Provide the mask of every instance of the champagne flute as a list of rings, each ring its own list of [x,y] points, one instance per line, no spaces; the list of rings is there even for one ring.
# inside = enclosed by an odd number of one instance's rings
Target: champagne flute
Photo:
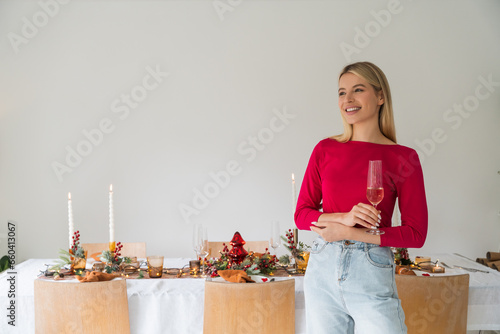
[[[206,227],[202,227],[201,238],[201,248],[200,255],[203,259],[203,261],[202,272],[201,277],[206,277],[205,269],[206,263],[206,257],[207,257],[209,253],[208,236],[207,229]]]
[[[377,206],[382,200],[384,196],[383,182],[382,173],[382,160],[370,160],[369,163],[367,182],[367,188],[366,195],[369,202],[376,208]],[[386,233],[378,229],[370,229],[365,232],[370,234],[379,235]]]
[[[198,222],[193,227],[193,248],[195,251],[197,256],[197,260],[202,257],[203,261],[203,264],[201,277],[206,277],[205,272],[205,260],[209,253],[207,230],[208,229]]]
[[[280,233],[280,229],[279,222],[274,220],[271,224],[271,232],[269,242],[270,246],[274,249],[275,256],[276,254],[276,249],[280,247],[281,242]]]
[[[193,225],[193,238],[192,243],[193,249],[196,253],[196,260],[197,260],[201,257],[201,253],[203,244],[202,242],[203,236],[203,228],[201,224],[197,223]]]

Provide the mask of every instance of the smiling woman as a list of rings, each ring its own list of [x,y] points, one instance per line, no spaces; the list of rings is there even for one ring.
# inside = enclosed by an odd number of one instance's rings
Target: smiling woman
[[[349,140],[359,140],[353,137],[353,124],[358,123],[359,117],[367,116],[378,117],[378,122],[371,122],[372,129],[365,129],[356,133],[358,136],[362,134],[370,135],[373,132],[380,132],[384,135],[378,137],[382,144],[388,144],[387,138],[394,143],[396,143],[396,133],[393,114],[391,94],[387,79],[382,71],[373,64],[366,62],[361,62],[346,66],[339,76],[339,106],[341,113],[344,129],[344,133],[340,135],[331,137],[340,142],[345,142]],[[363,105],[365,110],[355,118],[347,116],[355,116]],[[368,115],[369,111],[373,112]]]
[[[345,130],[343,134],[322,140],[314,149],[305,174],[298,201],[295,217],[297,227],[315,232],[319,235],[315,242],[317,251],[312,251],[305,279],[305,296],[308,333],[334,333],[330,330],[335,327],[335,333],[354,333],[354,329],[362,333],[406,333],[405,318],[395,289],[394,272],[394,259],[390,247],[422,247],[427,234],[427,208],[422,171],[415,150],[396,144],[391,97],[388,82],[382,71],[372,63],[364,62],[347,65],[339,76],[338,103]],[[366,198],[368,166],[374,160],[379,160],[383,167],[380,187],[385,196],[377,208],[369,205]],[[401,212],[402,226],[392,227],[391,222],[396,199],[398,199]],[[380,226],[380,233],[371,234],[365,233]]]

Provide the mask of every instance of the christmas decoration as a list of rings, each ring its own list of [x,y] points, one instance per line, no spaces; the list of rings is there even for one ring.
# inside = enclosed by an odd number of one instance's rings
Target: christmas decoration
[[[232,263],[239,264],[243,261],[248,254],[248,252],[242,246],[246,243],[241,236],[239,232],[235,232],[235,233],[230,243],[232,246],[232,248],[228,255],[229,255],[230,258]]]
[[[206,261],[206,273],[211,277],[218,277],[218,270],[225,270],[229,269],[236,270],[244,270],[249,275],[254,275],[261,274],[268,275],[273,273],[276,269],[278,261],[275,255],[270,255],[266,247],[264,254],[252,252],[249,253],[241,247],[246,243],[242,238],[240,234],[236,232],[231,242],[232,248],[230,252],[227,245],[223,244],[224,247],[219,258],[213,258]],[[242,254],[245,254],[242,259],[238,262],[239,258],[241,258]]]
[[[394,260],[395,264],[400,265],[410,265],[413,263],[412,262],[409,257],[408,249],[406,248],[393,248],[394,258]]]
[[[69,251],[64,250],[60,248],[59,255],[60,253],[59,259],[54,266],[51,267],[50,270],[54,270],[58,272],[66,265],[70,265],[70,273],[73,274],[81,275],[85,269],[86,263],[86,257],[87,253],[80,244],[80,234],[77,230],[72,237],[72,243]]]
[[[131,258],[127,257],[121,257],[121,249],[123,248],[123,244],[121,242],[117,242],[116,247],[114,252],[107,250],[102,252],[101,257],[102,262],[107,263],[104,269],[106,273],[111,273],[120,270],[120,266],[123,262],[128,264],[132,262]]]

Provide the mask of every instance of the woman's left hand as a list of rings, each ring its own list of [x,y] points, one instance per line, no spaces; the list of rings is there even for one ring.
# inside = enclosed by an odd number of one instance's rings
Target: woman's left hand
[[[318,222],[311,226],[311,230],[317,233],[327,242],[332,242],[347,239],[348,232],[351,227],[344,225],[340,223],[332,222]]]

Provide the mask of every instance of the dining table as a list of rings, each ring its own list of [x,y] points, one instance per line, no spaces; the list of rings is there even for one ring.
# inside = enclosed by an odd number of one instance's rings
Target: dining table
[[[203,318],[205,278],[191,276],[185,270],[183,275],[179,278],[174,275],[164,275],[165,277],[154,279],[148,278],[147,273],[143,279],[119,277],[115,279],[126,279],[129,314],[131,333],[176,333],[199,334],[203,333]],[[446,273],[437,275],[454,275],[466,273],[470,274],[467,331],[488,330],[500,330],[500,272],[455,254],[443,253],[430,255],[433,260],[437,259],[451,267],[460,267],[482,270],[477,271],[458,268],[446,269]],[[0,325],[0,333],[35,333],[34,283],[35,279],[49,279],[41,276],[41,272],[46,269],[48,264],[54,264],[54,259],[29,259],[0,274],[0,305],[4,313],[13,299],[8,296],[8,290],[12,288],[12,277],[15,277],[15,292],[16,320],[15,327],[8,324],[8,318],[4,315]],[[304,292],[304,275],[288,275],[274,279],[295,279],[295,334],[306,334],[306,326]],[[165,258],[164,265],[167,272],[177,272],[188,265],[190,258]],[[53,284],[90,284],[80,283],[75,279],[67,279]],[[89,269],[92,263],[87,263]]]

